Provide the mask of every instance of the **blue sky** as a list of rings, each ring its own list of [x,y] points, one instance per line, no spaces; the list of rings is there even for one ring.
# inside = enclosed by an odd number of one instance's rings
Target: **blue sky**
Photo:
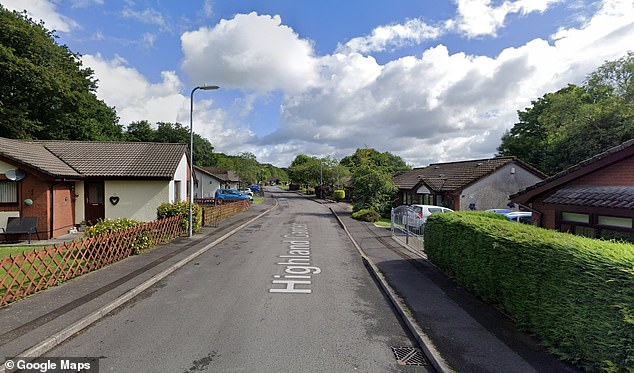
[[[138,120],[179,122],[189,126],[189,96],[196,85],[213,84],[221,86],[220,90],[195,92],[194,131],[209,139],[218,151],[230,154],[253,152],[259,161],[286,167],[297,154],[339,158],[352,154],[357,147],[370,147],[400,155],[412,166],[424,166],[428,163],[492,157],[503,133],[517,121],[516,112],[530,105],[530,101],[572,83],[578,83],[605,61],[619,58],[634,48],[634,0],[455,0],[451,1],[411,0],[197,0],[179,1],[157,0],[0,0],[0,4],[10,9],[25,9],[33,18],[43,20],[48,28],[56,30],[60,42],[81,55],[83,64],[92,68],[99,83],[98,96],[117,110],[122,125]]]

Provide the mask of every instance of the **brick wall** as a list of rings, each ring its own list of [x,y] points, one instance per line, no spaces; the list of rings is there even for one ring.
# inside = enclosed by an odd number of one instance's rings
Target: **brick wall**
[[[617,163],[596,171],[590,174],[586,175],[571,183],[571,185],[601,185],[624,186],[634,186],[634,156],[622,160]]]

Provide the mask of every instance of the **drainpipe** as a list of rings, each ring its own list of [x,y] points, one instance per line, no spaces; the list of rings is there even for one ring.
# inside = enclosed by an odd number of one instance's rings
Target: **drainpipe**
[[[50,189],[51,191],[50,212],[51,210],[50,223],[50,237],[52,238],[54,234],[54,190],[55,186],[62,183],[62,182],[58,181],[54,181],[51,185]]]

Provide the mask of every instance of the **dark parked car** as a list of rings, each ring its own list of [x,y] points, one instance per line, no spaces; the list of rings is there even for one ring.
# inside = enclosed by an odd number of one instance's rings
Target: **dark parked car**
[[[234,189],[217,189],[215,193],[215,197],[216,199],[225,200],[250,200],[250,196],[242,193],[238,190]]]

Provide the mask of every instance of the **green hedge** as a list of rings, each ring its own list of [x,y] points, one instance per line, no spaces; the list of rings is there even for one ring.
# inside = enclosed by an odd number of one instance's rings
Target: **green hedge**
[[[368,222],[374,222],[378,221],[381,217],[379,213],[373,209],[369,208],[367,209],[362,209],[358,211],[352,213],[351,217],[358,220],[362,220]]]
[[[87,228],[84,232],[84,236],[89,238],[98,236],[142,225],[145,223],[127,218],[119,218],[117,219],[109,219],[101,220],[94,225]],[[135,240],[132,244],[132,249],[134,254],[138,255],[144,250],[150,247],[151,240],[150,237],[150,232],[145,229],[138,233]]]
[[[183,217],[182,226],[186,231],[189,229],[189,201],[179,201],[172,203],[163,203],[157,207],[157,219],[167,218],[168,217],[179,216]],[[193,218],[192,231],[197,232],[202,228],[202,207],[195,203],[192,206],[192,216]]]
[[[513,222],[501,221],[482,214],[456,213],[448,214],[434,214],[427,221],[425,229],[425,250],[430,260],[455,278],[457,282],[486,301],[500,307],[523,329],[536,334],[553,353],[590,371],[634,372],[634,245],[590,239]]]
[[[333,194],[333,198],[338,201],[344,200],[345,198],[345,190],[334,190]]]

